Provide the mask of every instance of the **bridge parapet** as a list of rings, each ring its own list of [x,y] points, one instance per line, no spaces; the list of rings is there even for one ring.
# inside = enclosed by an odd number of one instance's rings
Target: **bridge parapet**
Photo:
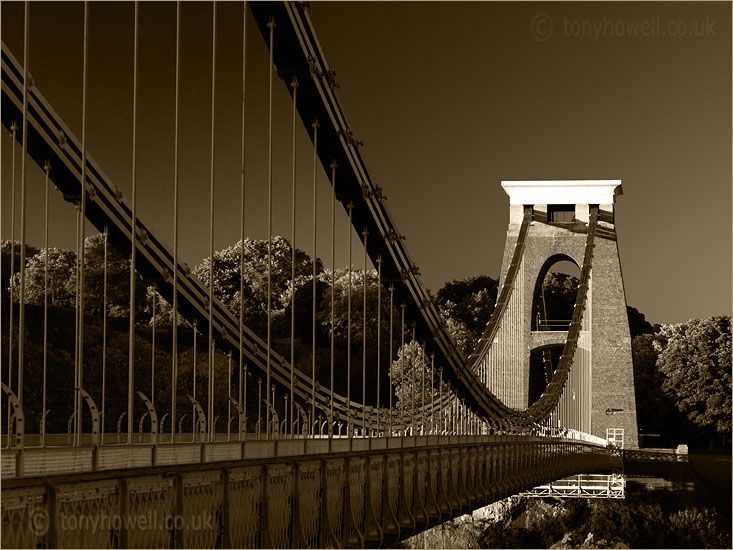
[[[570,475],[612,468],[619,462],[618,454],[603,446],[571,439],[510,436],[404,437],[401,447],[236,460],[6,479],[2,494],[2,537],[8,547],[114,546],[281,547],[388,546],[433,525],[518,492]]]
[[[385,450],[395,450],[486,442],[496,444],[509,443],[536,444],[546,440],[559,439],[589,443],[602,447],[606,446],[606,440],[590,434],[562,428],[544,429],[538,436],[515,435],[437,435],[369,438],[299,438],[287,440],[255,440],[223,442],[171,443],[69,447],[35,447],[3,449],[0,453],[0,472],[3,479],[16,477],[88,472],[169,465],[199,464],[230,460],[269,459],[283,457]]]

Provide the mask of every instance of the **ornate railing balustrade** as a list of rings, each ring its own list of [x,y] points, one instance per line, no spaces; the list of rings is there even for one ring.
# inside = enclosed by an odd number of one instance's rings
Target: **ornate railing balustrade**
[[[3,480],[2,505],[2,547],[243,547],[301,547],[388,546],[433,525],[518,492],[565,476],[618,467],[619,455],[611,449],[590,443],[560,438],[516,436],[427,436],[423,437],[247,442],[243,448],[256,449],[260,456],[251,455],[244,460],[227,460],[222,453],[217,462],[182,466],[161,465],[146,467]],[[201,449],[226,449],[210,445]]]
[[[92,445],[90,441],[83,440],[84,445],[77,447],[34,447],[3,449],[0,455],[0,473],[3,478],[69,473],[92,472],[125,468],[153,467],[161,465],[173,465],[196,464],[226,460],[323,454],[334,452],[355,452],[439,444],[467,437],[490,437],[499,438],[511,436],[417,436],[393,437],[389,443],[385,437],[361,437],[357,438],[320,436],[315,438],[299,437],[292,439],[260,440],[256,434],[249,434],[246,441],[221,441],[211,442],[178,440],[174,443],[164,441],[168,434],[163,434],[159,442],[150,443],[150,434],[139,434],[141,441],[133,445]],[[601,447],[606,446],[606,440],[576,430],[546,430],[538,435],[571,441],[591,443]],[[108,434],[107,440],[115,438],[115,434]]]

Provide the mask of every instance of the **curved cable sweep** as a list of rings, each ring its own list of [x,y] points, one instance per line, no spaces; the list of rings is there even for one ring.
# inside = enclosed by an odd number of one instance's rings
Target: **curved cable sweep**
[[[82,158],[80,142],[36,87],[29,90],[28,126],[29,140],[29,155],[41,168],[49,159],[54,168],[52,180],[65,199],[72,202],[81,196],[81,174]],[[135,246],[137,258],[137,270],[146,280],[157,282],[159,293],[172,304],[174,268],[178,273],[178,291],[180,315],[192,324],[195,318],[204,332],[208,326],[208,286],[191,274],[187,265],[180,261],[174,266],[172,248],[164,243],[137,217]],[[87,220],[101,232],[108,226],[110,242],[123,253],[130,253],[131,208],[119,190],[97,164],[91,155],[87,155]],[[19,119],[22,106],[22,67],[3,44],[2,53],[2,124],[9,128],[14,120]],[[224,349],[239,353],[240,332],[238,317],[214,296],[213,305],[213,330],[220,340]],[[267,350],[266,343],[247,327],[243,326],[243,353],[245,360],[265,373]],[[273,350],[271,356],[272,380],[282,387],[289,387],[290,379],[289,361]],[[310,377],[296,369],[295,394],[304,401],[310,403],[312,383]],[[330,406],[330,393],[316,384],[317,407],[326,411]],[[343,417],[346,412],[346,397],[334,394],[334,410]],[[351,407],[360,410],[361,404],[352,402]],[[360,419],[353,422],[356,427],[362,427]]]
[[[68,201],[80,198],[81,151],[78,141],[36,88],[29,92],[29,133],[30,155],[41,167],[47,159],[52,159],[54,166],[54,182]],[[202,327],[207,327],[207,287],[193,277],[185,264],[174,265],[173,256],[168,247],[147,230],[141,221],[137,218],[135,245],[139,260],[138,269],[145,277],[159,281],[159,289],[166,298],[171,298],[172,275],[177,269],[180,283],[179,290],[181,314],[190,321],[196,317]],[[488,419],[519,427],[531,425],[540,405],[549,412],[555,404],[546,401],[560,382],[559,374],[564,371],[560,367],[540,400],[529,411],[519,411],[507,407],[478,381],[468,363],[452,342],[446,342],[447,335],[439,322],[427,322],[437,347],[447,359],[446,374],[452,371],[455,375],[456,391],[477,405],[479,412]],[[93,160],[87,157],[87,170],[92,196],[86,218],[99,229],[110,226],[110,238],[119,250],[130,250],[130,208],[118,190]],[[20,109],[19,97],[23,79],[19,63],[2,44],[2,123],[9,128]],[[506,282],[515,279],[528,226],[526,212],[520,235],[495,314],[490,321],[479,348],[471,357],[480,357],[487,350],[508,302],[513,287]],[[239,354],[239,320],[222,304],[214,298],[214,329],[228,348]],[[248,361],[265,371],[266,344],[251,331],[243,326],[245,332],[242,351]],[[290,371],[288,362],[276,352],[271,353],[272,380],[285,387],[289,385]],[[295,393],[305,402],[310,402],[312,383],[310,377],[296,369]],[[329,407],[330,393],[316,383],[316,405],[325,412]],[[341,416],[346,410],[346,397],[335,394],[334,408]],[[439,317],[434,307],[430,305],[420,310],[422,314],[433,313],[434,321]],[[385,244],[405,248],[400,242],[386,239]],[[403,270],[409,281],[415,282],[413,272]],[[569,351],[571,361],[577,340]],[[358,410],[362,404],[352,402],[351,406]],[[582,294],[584,308],[585,292],[579,291],[579,302]],[[446,352],[445,344],[453,350]],[[576,313],[583,310],[576,305]],[[357,419],[353,425],[361,427]]]
[[[521,410],[506,406],[486,388],[486,392],[498,403],[498,420],[518,429],[522,429],[533,426],[547,417],[559,401],[570,371],[577,346],[587,301],[588,284],[592,267],[595,234],[597,226],[598,208],[593,206],[590,210],[587,236],[579,286],[570,327],[559,363],[547,387],[539,399],[527,409]],[[483,385],[479,379],[477,373],[480,363],[485,357],[493,342],[508,304],[514,285],[514,281],[523,255],[526,237],[531,220],[531,209],[526,209],[525,213],[507,274],[494,310],[480,341],[479,345],[469,358],[471,369],[475,378],[475,383]]]
[[[598,207],[591,207],[580,281],[572,318],[568,334],[559,363],[547,387],[539,399],[526,410],[513,409],[505,405],[487,390],[501,406],[499,418],[493,418],[512,427],[521,429],[530,427],[545,419],[551,412],[560,399],[569,375],[582,327],[583,315],[587,302],[588,285],[592,268],[593,251],[595,246],[594,241],[597,225]],[[510,266],[495,309],[484,333],[482,350],[478,350],[472,354],[472,370],[476,372],[476,367],[490,347],[509,300],[513,286],[513,282],[521,260],[527,233],[531,220],[531,210],[527,210],[524,216]],[[442,408],[452,400],[453,395],[446,395],[441,399],[437,399],[419,408],[419,415],[422,417]],[[481,382],[476,377],[476,384]]]

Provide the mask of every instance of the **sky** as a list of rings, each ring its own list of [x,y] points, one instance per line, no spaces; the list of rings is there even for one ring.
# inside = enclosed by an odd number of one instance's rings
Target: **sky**
[[[383,188],[393,218],[426,286],[436,292],[446,281],[484,274],[498,278],[508,222],[508,198],[500,186],[501,180],[622,179],[623,191],[616,204],[616,227],[627,301],[655,324],[731,313],[731,8],[730,3],[450,3],[312,2],[310,14],[323,50],[340,86],[336,92],[356,137],[364,142],[362,153],[374,183]],[[166,242],[172,243],[175,3],[140,3],[138,147],[138,207],[142,221]],[[133,3],[91,3],[87,123],[90,154],[128,198],[131,191]],[[181,35],[181,257],[192,265],[208,254],[211,64],[211,4],[184,2]],[[241,99],[241,5],[220,2],[217,36],[215,249],[230,245],[239,239]],[[37,86],[77,136],[81,136],[82,3],[31,3],[29,67]],[[247,41],[246,174],[246,235],[257,238],[267,237],[267,49],[250,16]],[[275,77],[273,120],[273,233],[291,237],[292,103],[283,82]],[[296,128],[298,184],[296,246],[312,254],[312,147],[299,121]],[[34,164],[28,170],[28,243],[42,245],[42,173]],[[325,172],[318,167],[318,255],[330,266],[330,189]],[[74,210],[58,197],[52,197],[50,225],[53,246],[73,246]],[[17,58],[22,58],[22,2],[2,2],[2,38]],[[11,139],[2,131],[2,237],[10,238]],[[337,212],[337,265],[348,263],[348,233],[354,241],[354,264],[361,266],[362,254],[344,212]]]

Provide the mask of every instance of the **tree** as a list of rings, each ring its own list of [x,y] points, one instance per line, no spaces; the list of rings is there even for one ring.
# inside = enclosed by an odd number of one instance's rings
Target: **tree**
[[[442,315],[449,326],[449,330],[453,331],[460,348],[467,356],[472,351],[486,326],[493,311],[497,297],[498,281],[488,276],[479,276],[448,282],[437,292],[436,303]]]
[[[661,388],[676,402],[678,409],[686,415],[697,426],[707,428],[717,433],[729,435],[731,428],[731,334],[730,316],[717,316],[705,320],[693,319],[685,323],[662,326],[657,346],[660,351],[657,366],[665,378]]]
[[[560,321],[567,321],[571,320],[577,295],[577,291],[579,286],[579,279],[571,275],[560,272],[549,272],[543,281],[542,294],[544,301],[545,315],[547,320]]]
[[[657,362],[661,349],[659,345],[660,336],[652,334],[642,334],[634,338],[632,342],[632,349],[635,393],[638,425],[641,432],[660,434],[660,440],[652,446],[667,445],[674,446],[682,441],[688,441],[694,430],[686,416],[678,411],[673,397],[661,390],[666,376],[657,368]]]
[[[639,335],[648,334],[652,334],[656,332],[655,327],[650,324],[645,318],[645,315],[633,307],[627,306],[627,316],[632,340]]]
[[[10,272],[11,254],[11,240],[1,240],[0,247],[0,252],[2,268],[0,275],[0,295],[3,301],[8,300],[10,283],[10,278],[20,270],[21,241],[16,240],[14,243],[14,250],[13,259],[14,257],[13,273]],[[26,259],[35,255],[40,250],[26,243]]]
[[[76,253],[67,250],[49,247],[26,259],[25,280],[25,289],[26,305],[43,305],[45,288],[45,269],[46,258],[48,254],[48,304],[63,307],[74,307],[76,291]],[[20,273],[16,272],[13,277],[14,293],[14,301],[20,300]]]
[[[464,355],[468,356],[476,346],[478,337],[469,330],[465,324],[453,318],[451,308],[440,308],[440,315],[444,321],[446,330],[459,349]]]
[[[377,316],[378,276],[376,271],[351,270],[351,343],[356,348],[361,348],[363,340],[364,303],[364,293],[363,289],[366,276],[367,296],[366,318],[368,331],[375,331]],[[348,318],[349,275],[347,268],[340,268],[335,271],[334,284],[334,322],[336,342],[339,347],[345,347],[347,342]],[[330,331],[331,294],[330,289],[324,293],[319,314],[321,326]],[[389,317],[388,295],[383,288],[382,293],[382,325]],[[330,286],[330,270],[325,270],[324,278]],[[371,335],[367,334],[368,340]]]
[[[58,248],[41,249],[26,259],[25,280],[26,303],[32,305],[44,305],[44,282],[46,255],[48,253],[49,287],[49,304],[69,308],[75,306],[77,278],[77,258],[75,252]],[[85,238],[84,277],[85,315],[102,315],[104,297],[104,238],[101,233]],[[107,255],[107,307],[109,317],[127,317],[129,313],[129,285],[130,261],[110,246]],[[142,313],[145,304],[146,288],[142,278],[138,275],[136,279],[136,313]],[[20,273],[16,272],[13,279],[15,300],[20,297]]]
[[[426,404],[431,403],[431,389],[435,385],[431,380],[431,361],[417,341],[412,341],[399,348],[397,358],[391,363],[390,375],[395,391],[398,407],[404,407],[409,411],[413,405],[417,411],[422,405],[424,392],[424,400]]]
[[[437,364],[433,370],[432,359],[417,341],[409,341],[398,349],[397,357],[392,361],[390,369],[390,380],[396,398],[395,408],[401,411],[408,424],[414,407],[416,418],[416,427],[420,427],[419,416],[423,403],[427,406],[441,398],[451,400],[455,395],[448,384],[444,381],[441,386],[440,375]],[[445,427],[449,429],[455,429],[459,420],[453,416],[454,412],[452,406],[444,406],[436,409],[432,416],[427,416],[422,424],[427,430],[431,423],[437,430],[441,430]]]
[[[241,300],[244,315],[243,322],[260,336],[266,336],[268,292],[268,241],[246,238],[243,243],[239,242],[214,253],[214,296],[238,316]],[[275,235],[272,240],[271,301],[272,320],[282,334],[284,328],[282,324],[285,311],[289,303],[292,291],[291,274],[291,246],[287,239]],[[296,291],[311,281],[313,270],[312,259],[304,252],[296,248],[296,268],[295,287]],[[206,258],[193,269],[193,273],[208,287],[210,258]],[[240,275],[243,279],[244,294],[240,297]],[[244,250],[243,258],[244,272],[240,269],[242,261],[241,254],[242,246]],[[317,260],[317,273],[322,271],[321,262]]]
[[[104,284],[104,234],[97,234],[85,238],[85,312],[101,316],[103,308]],[[121,254],[112,246],[107,246],[107,299],[108,315],[112,317],[129,317],[130,260]],[[147,323],[146,315],[143,315],[146,301],[147,287],[139,273],[136,275],[135,300],[135,312],[141,322]]]
[[[677,511],[669,516],[670,531],[676,547],[699,548],[731,548],[731,533],[726,527],[726,521],[713,510],[708,508],[691,508]]]
[[[388,402],[390,389],[387,374],[393,353],[389,348],[390,308],[389,292],[383,286],[381,290],[380,359],[381,370],[379,381],[376,376],[377,366],[377,328],[379,283],[377,271],[352,270],[351,277],[351,373],[352,395],[361,397],[363,366],[364,283],[366,282],[367,303],[366,311],[367,331],[366,338],[367,402],[376,403],[376,388],[379,383],[381,404]],[[337,366],[344,366],[344,374],[347,361],[349,312],[348,308],[349,286],[348,268],[337,268],[334,273],[333,291],[334,297],[334,342]],[[318,323],[324,344],[330,346],[331,316],[331,269],[325,269],[320,279],[324,286],[321,303],[318,309]],[[401,344],[400,327],[400,311],[395,307],[393,311],[393,346],[397,348]],[[336,389],[346,391],[346,375],[336,380]],[[406,335],[410,329],[405,327]]]

